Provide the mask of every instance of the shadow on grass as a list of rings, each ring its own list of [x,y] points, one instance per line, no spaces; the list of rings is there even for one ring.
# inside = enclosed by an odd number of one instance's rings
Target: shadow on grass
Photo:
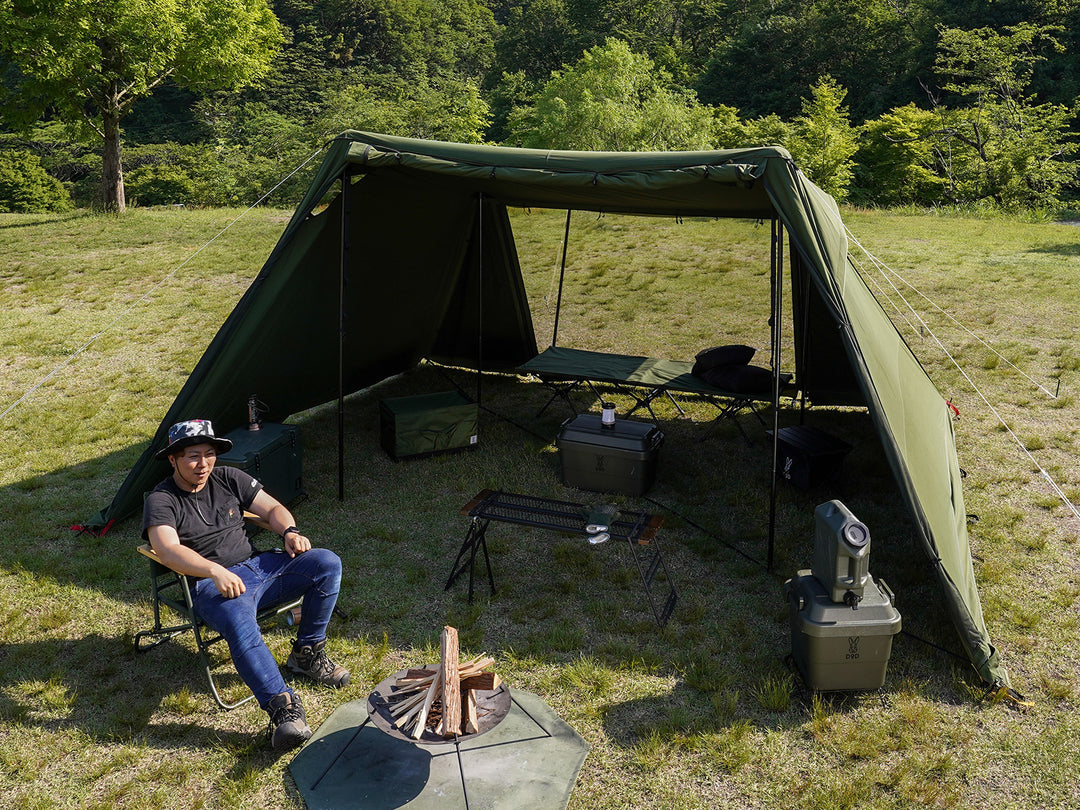
[[[210,703],[195,652],[169,643],[148,654],[135,654],[128,640],[92,634],[80,638],[7,643],[0,654],[0,716],[7,725],[36,727],[52,731],[76,729],[88,737],[102,742],[141,741],[165,748],[192,746],[206,748],[225,746],[243,748],[251,744],[251,735],[198,724],[198,718]],[[179,693],[183,697],[173,700],[170,722],[150,722],[167,696]],[[222,681],[235,687],[240,681],[235,675]]]
[[[1044,245],[1030,250],[1031,253],[1063,256],[1072,257],[1080,256],[1080,244],[1074,243],[1062,243],[1057,245]]]
[[[536,415],[546,396],[539,386],[508,377],[485,377],[479,449],[403,463],[391,461],[380,448],[379,398],[451,388],[445,374],[424,368],[347,399],[345,499],[337,499],[336,408],[327,406],[296,417],[303,430],[305,498],[293,512],[310,537],[340,553],[345,566],[340,604],[347,617],[333,632],[346,642],[385,636],[394,650],[430,650],[444,622],[459,627],[463,646],[477,653],[516,650],[545,663],[563,664],[587,653],[616,668],[637,661],[664,673],[726,655],[741,663],[727,677],[744,695],[759,672],[772,670],[790,649],[782,582],[812,562],[814,507],[837,497],[871,527],[871,573],[884,576],[913,612],[903,622],[956,647],[925,566],[872,426],[864,413],[815,409],[807,421],[854,445],[838,476],[805,493],[785,484],[778,488],[773,570],[764,569],[769,533],[770,442],[754,416],[740,417],[747,437],[730,422],[711,424],[713,409],[699,404],[692,420],[679,418],[673,406],[661,405],[657,415],[666,436],[655,485],[647,500],[616,496],[628,508],[664,513],[663,549],[680,597],[673,618],[663,630],[658,630],[627,549],[611,544],[588,548],[579,538],[508,526],[491,527],[488,538],[498,593],[489,599],[484,588],[469,607],[464,582],[445,592],[445,581],[469,523],[459,509],[483,488],[499,488],[572,501],[607,502],[613,496],[563,487],[553,440],[570,411],[563,404]],[[124,620],[136,630],[151,624],[149,569],[134,549],[140,540],[138,518],[124,520],[103,537],[75,534],[66,527],[102,507],[139,453],[130,448],[0,490],[0,505],[25,542],[8,547],[3,565],[27,582],[3,588],[27,603],[41,603],[43,590],[58,605],[52,625],[75,637],[86,601],[115,610],[117,600],[132,606]],[[193,650],[172,644],[136,657],[114,623],[95,620],[84,624],[86,634],[71,641],[30,643],[19,638],[2,655],[6,674],[18,658],[34,684],[59,677],[58,693],[75,695],[70,715],[93,736],[140,734],[164,697],[187,690],[200,701],[209,700]],[[653,721],[656,732],[681,726],[679,700],[646,704],[670,718]],[[637,737],[636,709],[612,715],[615,733],[628,741]],[[156,739],[218,733],[178,722],[175,729],[154,726]],[[680,693],[716,716],[712,686]],[[377,662],[354,669],[357,684],[376,684],[385,674]],[[933,652],[913,647],[915,673],[941,667]],[[2,707],[3,715],[35,721],[36,711],[16,702]],[[56,656],[85,660],[85,666],[49,666]],[[476,377],[454,374],[455,383],[469,391]],[[784,410],[780,425],[797,423],[799,414]]]
[[[24,228],[38,227],[44,225],[50,225],[58,223],[70,222],[75,220],[88,218],[93,215],[88,211],[84,210],[77,210],[62,216],[54,215],[44,216],[40,218],[31,219],[20,222],[15,222],[0,224],[0,230],[10,230]]]

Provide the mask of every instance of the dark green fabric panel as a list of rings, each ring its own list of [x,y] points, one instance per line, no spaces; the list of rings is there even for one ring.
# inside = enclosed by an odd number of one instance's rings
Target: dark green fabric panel
[[[799,388],[813,405],[865,406],[866,402],[851,363],[847,361],[840,330],[835,316],[826,306],[800,255],[796,253],[790,259],[794,345]]]
[[[847,236],[835,201],[801,174],[784,150],[776,147],[685,153],[593,153],[544,151],[442,143],[348,131],[334,140],[306,195],[262,271],[212,342],[161,424],[151,447],[161,446],[170,423],[200,415],[214,420],[222,432],[243,422],[247,396],[256,392],[278,420],[337,395],[338,299],[342,205],[335,193],[342,172],[353,172],[345,330],[345,390],[354,391],[411,367],[422,357],[435,354],[466,363],[475,358],[478,322],[483,317],[484,356],[512,362],[535,352],[535,339],[505,210],[507,205],[678,216],[779,218],[809,282],[798,289],[809,303],[795,371],[821,394],[849,391],[852,377],[868,407],[927,554],[937,563],[957,628],[973,662],[985,682],[1009,682],[985,631],[969,550],[955,443],[945,403],[847,258]],[[165,472],[147,449],[99,521],[124,517],[137,509],[144,491]],[[482,308],[473,272],[480,236],[484,234],[482,257],[484,277]],[[486,200],[481,229],[476,214],[480,193]]]
[[[484,198],[482,225],[474,215],[454,294],[428,357],[444,364],[476,368],[480,362],[485,370],[511,370],[537,353],[534,329],[508,213],[504,205],[489,198]],[[473,201],[474,214],[481,206]],[[477,280],[482,276],[482,288]]]

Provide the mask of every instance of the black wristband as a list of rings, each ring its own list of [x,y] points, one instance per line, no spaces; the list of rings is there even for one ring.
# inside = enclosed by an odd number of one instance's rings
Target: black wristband
[[[298,528],[294,526],[290,526],[280,534],[284,542],[287,534],[291,533],[295,533],[300,534]]]

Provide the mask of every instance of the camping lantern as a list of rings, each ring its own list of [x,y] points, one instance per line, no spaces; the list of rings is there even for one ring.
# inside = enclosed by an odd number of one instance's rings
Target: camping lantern
[[[854,516],[844,504],[836,499],[817,506],[815,513],[815,530],[812,572],[825,588],[833,602],[843,602],[853,606],[862,600],[869,575],[868,571],[870,536],[868,528]]]

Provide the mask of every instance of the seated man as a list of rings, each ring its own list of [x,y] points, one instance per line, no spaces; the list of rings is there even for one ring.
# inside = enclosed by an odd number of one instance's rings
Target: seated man
[[[339,687],[348,684],[349,672],[329,659],[325,651],[326,629],[337,599],[341,573],[341,560],[331,550],[312,548],[311,541],[296,528],[291,512],[265,491],[257,480],[233,467],[214,468],[217,454],[231,449],[232,441],[215,436],[210,420],[191,420],[171,426],[168,445],[156,457],[169,460],[174,472],[149,494],[144,504],[143,533],[163,563],[178,572],[194,578],[193,601],[199,616],[226,639],[237,671],[270,718],[272,746],[277,750],[297,745],[312,736],[300,698],[285,683],[277,663],[263,639],[256,617],[259,606],[279,604],[303,597],[298,633],[285,666],[324,685]],[[245,531],[243,515],[246,509],[264,519],[283,540],[284,550],[258,552]]]

